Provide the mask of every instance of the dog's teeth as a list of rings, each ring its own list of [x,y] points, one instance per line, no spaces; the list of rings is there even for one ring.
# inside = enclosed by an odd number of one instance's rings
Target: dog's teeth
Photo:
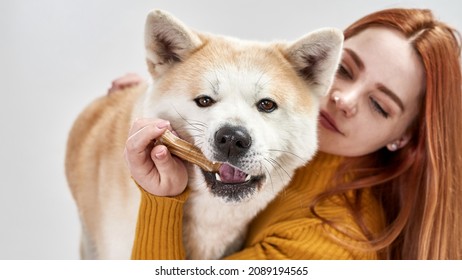
[[[251,177],[251,176],[252,175],[248,174],[245,179],[245,181],[249,181]]]
[[[221,182],[221,178],[219,174],[217,173],[215,173],[216,180]]]

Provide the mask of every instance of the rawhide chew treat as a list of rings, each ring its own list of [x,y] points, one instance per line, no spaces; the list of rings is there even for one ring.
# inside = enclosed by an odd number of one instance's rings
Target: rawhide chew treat
[[[167,146],[171,154],[175,155],[187,161],[197,165],[204,170],[210,172],[217,172],[221,164],[216,162],[214,163],[209,161],[202,153],[197,147],[182,139],[178,137],[168,130],[166,130],[161,136],[159,140],[161,144]]]

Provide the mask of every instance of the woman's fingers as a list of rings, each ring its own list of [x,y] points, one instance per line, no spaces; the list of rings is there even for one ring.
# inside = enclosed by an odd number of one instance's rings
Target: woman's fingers
[[[166,130],[166,128],[159,128],[154,125],[148,125],[143,127],[128,138],[126,145],[126,153],[127,159],[131,164],[136,165],[140,165],[144,164],[147,159],[149,159],[148,155],[146,154],[148,146]]]
[[[116,91],[121,90],[122,90],[128,87],[135,86],[143,82],[144,79],[139,75],[134,73],[128,73],[123,76],[118,78],[113,81],[112,80],[111,86],[108,91],[108,95]]]
[[[187,172],[186,168],[184,164],[179,158],[173,157],[168,150],[166,146],[158,145],[152,149],[151,157],[156,167],[157,171],[159,175],[159,184],[157,190],[154,190],[154,194],[162,196],[174,196],[179,194],[183,192],[187,184]]]
[[[125,159],[132,176],[144,189],[153,194],[163,196],[172,196],[177,195],[183,192],[186,186],[188,178],[186,168],[184,164],[179,158],[173,157],[165,146],[161,145],[154,146],[154,141],[158,138],[168,129],[172,129],[169,122],[161,119],[138,119],[133,124],[130,130],[128,139],[125,148]]]
[[[147,126],[154,126],[160,129],[164,129],[165,128],[171,130],[172,130],[172,128],[169,121],[161,119],[144,118],[140,118],[135,120],[130,129],[129,133],[129,137],[142,129]]]

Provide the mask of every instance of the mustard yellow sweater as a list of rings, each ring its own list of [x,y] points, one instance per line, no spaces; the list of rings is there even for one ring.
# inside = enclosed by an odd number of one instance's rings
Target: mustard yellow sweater
[[[251,223],[244,247],[242,250],[227,257],[227,259],[376,259],[377,255],[375,251],[354,249],[337,240],[342,240],[354,244],[353,240],[323,223],[317,218],[313,216],[308,207],[309,203],[316,195],[325,190],[329,180],[343,158],[323,153],[319,153],[307,166],[299,169],[288,187],[283,191]],[[183,206],[188,196],[188,191],[176,197],[157,197],[141,190],[142,196],[134,244],[132,254],[132,259],[184,259],[185,253],[182,241],[182,216]],[[320,204],[317,208],[318,213],[333,221],[343,229],[357,236],[362,237],[361,231],[345,207],[343,202],[338,196]],[[370,193],[366,193],[363,198],[364,204],[363,214],[365,223],[372,232],[378,232],[382,230],[384,223],[383,213],[377,202]]]

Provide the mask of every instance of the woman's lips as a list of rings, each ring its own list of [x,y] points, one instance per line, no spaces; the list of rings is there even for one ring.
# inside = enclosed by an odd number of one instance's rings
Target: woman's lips
[[[333,118],[325,111],[321,111],[319,117],[319,123],[325,128],[334,132],[344,135],[338,128]]]

